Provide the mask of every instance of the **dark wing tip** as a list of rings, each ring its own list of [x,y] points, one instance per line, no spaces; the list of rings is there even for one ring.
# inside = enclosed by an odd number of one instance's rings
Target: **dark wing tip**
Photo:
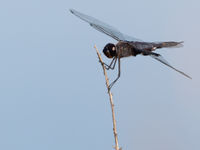
[[[193,78],[183,72],[180,71],[176,69],[176,71],[177,71],[189,79],[193,80],[191,79]]]
[[[192,77],[191,77],[187,75],[188,78],[192,80]]]
[[[74,13],[74,9],[69,9],[69,10],[73,15]]]

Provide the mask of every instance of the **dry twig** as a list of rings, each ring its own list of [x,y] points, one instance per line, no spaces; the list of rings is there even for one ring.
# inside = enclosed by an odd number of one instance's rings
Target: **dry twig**
[[[107,74],[103,61],[99,52],[96,46],[96,44],[94,47],[96,50],[99,60],[100,64],[101,63],[103,70],[106,82],[106,84],[109,96],[110,103],[112,112],[113,129],[113,130],[115,142],[115,150],[121,150],[123,149],[119,148],[118,139],[116,125],[116,123],[114,109],[114,105],[112,97],[112,94],[109,87],[109,81],[107,75]]]

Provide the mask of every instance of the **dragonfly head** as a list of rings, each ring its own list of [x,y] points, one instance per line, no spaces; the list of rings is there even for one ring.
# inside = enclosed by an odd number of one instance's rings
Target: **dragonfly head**
[[[114,44],[110,43],[109,43],[104,47],[103,51],[104,55],[108,57],[109,58],[114,58],[112,57],[116,56],[116,46]]]

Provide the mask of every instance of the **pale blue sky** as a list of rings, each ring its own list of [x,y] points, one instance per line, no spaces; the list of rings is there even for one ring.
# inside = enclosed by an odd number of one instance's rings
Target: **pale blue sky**
[[[94,49],[94,43],[100,50],[109,42],[117,42],[112,39],[93,29],[86,23],[71,14],[68,9],[73,8],[79,11],[97,18],[117,28],[122,32],[147,41],[165,41],[170,40],[185,41],[183,48],[175,49],[162,49],[156,52],[161,54],[174,66],[193,77],[192,81],[167,67],[148,57],[132,57],[122,60],[122,76],[113,89],[113,93],[116,109],[117,125],[119,137],[119,143],[124,149],[147,150],[200,150],[200,144],[200,108],[200,74],[199,65],[200,45],[199,47],[200,23],[199,17],[200,11],[200,2],[196,0],[169,0],[165,1],[157,0],[146,1],[142,0],[108,1],[104,0],[98,1],[91,0],[77,1],[62,0],[58,1],[48,0],[36,0],[32,1],[22,0],[8,0],[0,2],[0,120],[0,150],[62,150],[71,149],[76,150],[81,149],[88,150],[93,149],[98,150],[111,149],[114,144],[110,108],[103,74]],[[111,79],[115,77],[116,72],[108,72]]]

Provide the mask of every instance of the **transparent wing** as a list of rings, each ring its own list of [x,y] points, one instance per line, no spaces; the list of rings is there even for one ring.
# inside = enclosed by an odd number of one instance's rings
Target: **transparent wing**
[[[192,78],[183,72],[177,69],[172,66],[159,54],[160,55],[150,55],[151,57],[157,60],[171,68],[180,73],[188,78],[192,79]]]
[[[131,36],[124,34],[123,34],[125,41],[134,42],[145,42],[143,40],[135,38]]]
[[[73,9],[71,9],[70,12],[81,19],[89,23],[92,27],[101,32],[113,38],[118,41],[141,41],[137,39],[123,34],[115,28],[92,17],[79,12]]]

